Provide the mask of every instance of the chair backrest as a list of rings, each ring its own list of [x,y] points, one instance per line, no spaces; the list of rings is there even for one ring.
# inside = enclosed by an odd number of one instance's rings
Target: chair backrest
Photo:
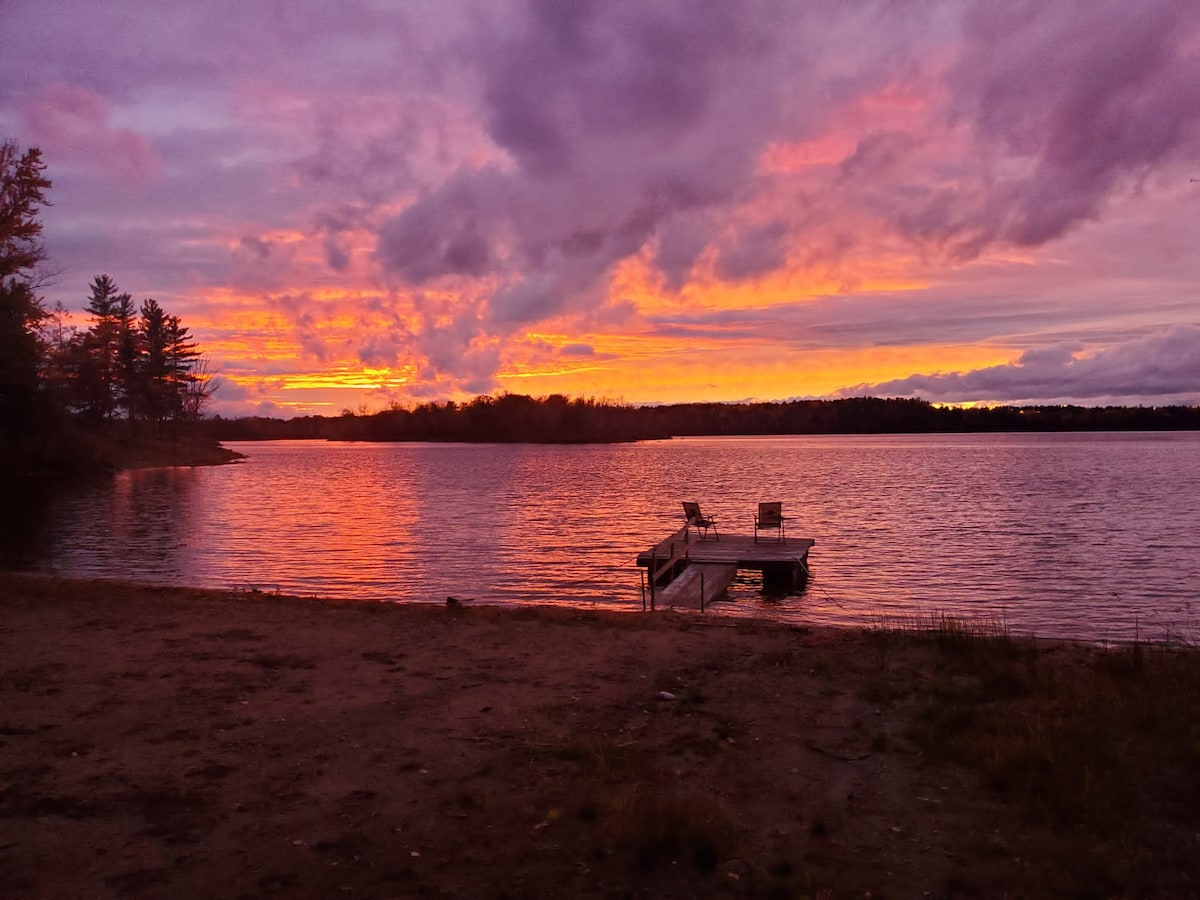
[[[759,527],[775,527],[781,525],[782,521],[782,502],[767,502],[759,504],[758,523]]]
[[[701,513],[699,502],[693,502],[683,501],[682,504],[687,521],[692,522],[701,520],[703,517]]]

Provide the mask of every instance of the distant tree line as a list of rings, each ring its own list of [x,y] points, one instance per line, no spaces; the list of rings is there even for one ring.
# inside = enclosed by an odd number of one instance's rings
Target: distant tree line
[[[559,394],[538,398],[514,394],[478,397],[468,403],[428,403],[409,408],[397,407],[371,415],[356,415],[348,410],[338,417],[307,416],[283,420],[270,418],[210,419],[207,424],[212,437],[222,440],[317,439],[376,441],[560,442],[605,442],[659,439],[673,436],[1016,432],[1045,431],[1200,430],[1200,407],[1137,407],[1026,406],[1022,407],[940,407],[923,400],[870,398],[727,404],[697,403],[638,407],[595,399],[569,399]]]
[[[216,384],[187,328],[151,298],[136,306],[131,294],[119,290],[109,275],[97,275],[91,283],[87,303],[88,325],[80,329],[69,324],[62,304],[49,311],[38,291],[47,277],[41,267],[45,260],[40,213],[51,185],[39,149],[20,150],[13,141],[0,143],[0,463],[6,469],[82,469],[106,462],[99,458],[114,442],[178,438],[183,428],[197,421]]]
[[[569,399],[558,394],[536,399],[516,393],[497,396],[483,395],[463,404],[452,401],[426,403],[407,408],[398,405],[373,415],[356,415],[347,410],[337,417],[308,416],[284,420],[265,418],[213,419],[208,421],[209,435],[219,440],[313,439],[375,441],[548,442],[555,443],[620,442],[670,437],[641,409],[624,404],[590,398]]]
[[[1133,430],[1200,430],[1200,407],[1087,407],[1068,405],[969,407],[938,406],[920,399],[866,397],[841,399],[729,404],[713,403],[678,404],[649,409],[671,435],[870,434],[899,433],[948,433]]]

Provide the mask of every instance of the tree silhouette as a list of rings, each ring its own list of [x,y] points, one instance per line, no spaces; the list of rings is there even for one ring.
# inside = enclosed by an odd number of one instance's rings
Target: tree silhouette
[[[14,442],[27,432],[38,410],[41,343],[38,330],[47,314],[36,291],[36,268],[45,258],[39,214],[42,206],[46,205],[45,192],[52,184],[44,175],[45,168],[39,148],[31,148],[21,153],[13,141],[5,141],[0,147],[0,426],[6,443]]]
[[[171,422],[173,438],[178,438],[178,428],[197,419],[216,385],[191,335],[178,317],[166,313],[154,300],[146,299],[139,313],[129,292],[121,292],[108,274],[94,276],[85,306],[91,322],[81,332],[69,324],[69,312],[60,304],[49,314],[37,292],[45,276],[40,267],[45,259],[39,213],[50,185],[38,148],[21,152],[13,141],[0,145],[0,476],[53,471],[88,471],[112,467],[147,450],[145,437],[158,437],[162,423]]]
[[[147,298],[142,302],[138,328],[142,340],[143,354],[136,395],[138,399],[137,409],[140,415],[158,427],[171,413],[171,402],[169,376],[167,314],[153,298]]]
[[[129,330],[127,316],[132,301],[128,294],[120,294],[113,280],[106,273],[93,278],[86,308],[93,321],[83,336],[74,367],[79,388],[79,403],[84,414],[97,423],[107,422],[116,416],[119,401],[124,393],[122,379],[124,374],[122,361],[123,345]]]

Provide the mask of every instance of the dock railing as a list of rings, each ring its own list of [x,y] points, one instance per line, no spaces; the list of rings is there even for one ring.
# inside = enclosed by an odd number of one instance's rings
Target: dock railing
[[[650,611],[656,610],[656,596],[657,584],[661,577],[687,558],[688,550],[688,524],[654,547],[651,554],[651,563],[648,569]],[[645,592],[643,589],[643,611],[646,606]],[[659,559],[663,559],[661,565]]]

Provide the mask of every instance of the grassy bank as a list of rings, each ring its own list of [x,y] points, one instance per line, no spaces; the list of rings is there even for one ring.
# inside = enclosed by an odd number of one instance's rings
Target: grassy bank
[[[1105,650],[1017,641],[992,628],[973,629],[948,619],[907,635],[880,629],[870,634],[885,664],[896,642],[923,641],[933,647],[931,662],[908,687],[881,680],[878,695],[893,699],[911,690],[913,702],[906,735],[930,760],[965,767],[992,796],[1019,813],[1025,832],[1015,843],[997,835],[996,848],[1041,871],[1042,891],[1068,896],[1193,896],[1199,889],[1196,862],[1200,857],[1200,653],[1195,648],[1137,644]]]
[[[1002,630],[941,620],[856,631],[816,630],[707,618],[549,610],[355,604],[0,576],[0,881],[18,896],[121,894],[220,896],[630,896],[899,897],[1014,896],[1192,897],[1200,887],[1200,656],[1194,651],[1135,646],[1118,650],[1011,640]]]

